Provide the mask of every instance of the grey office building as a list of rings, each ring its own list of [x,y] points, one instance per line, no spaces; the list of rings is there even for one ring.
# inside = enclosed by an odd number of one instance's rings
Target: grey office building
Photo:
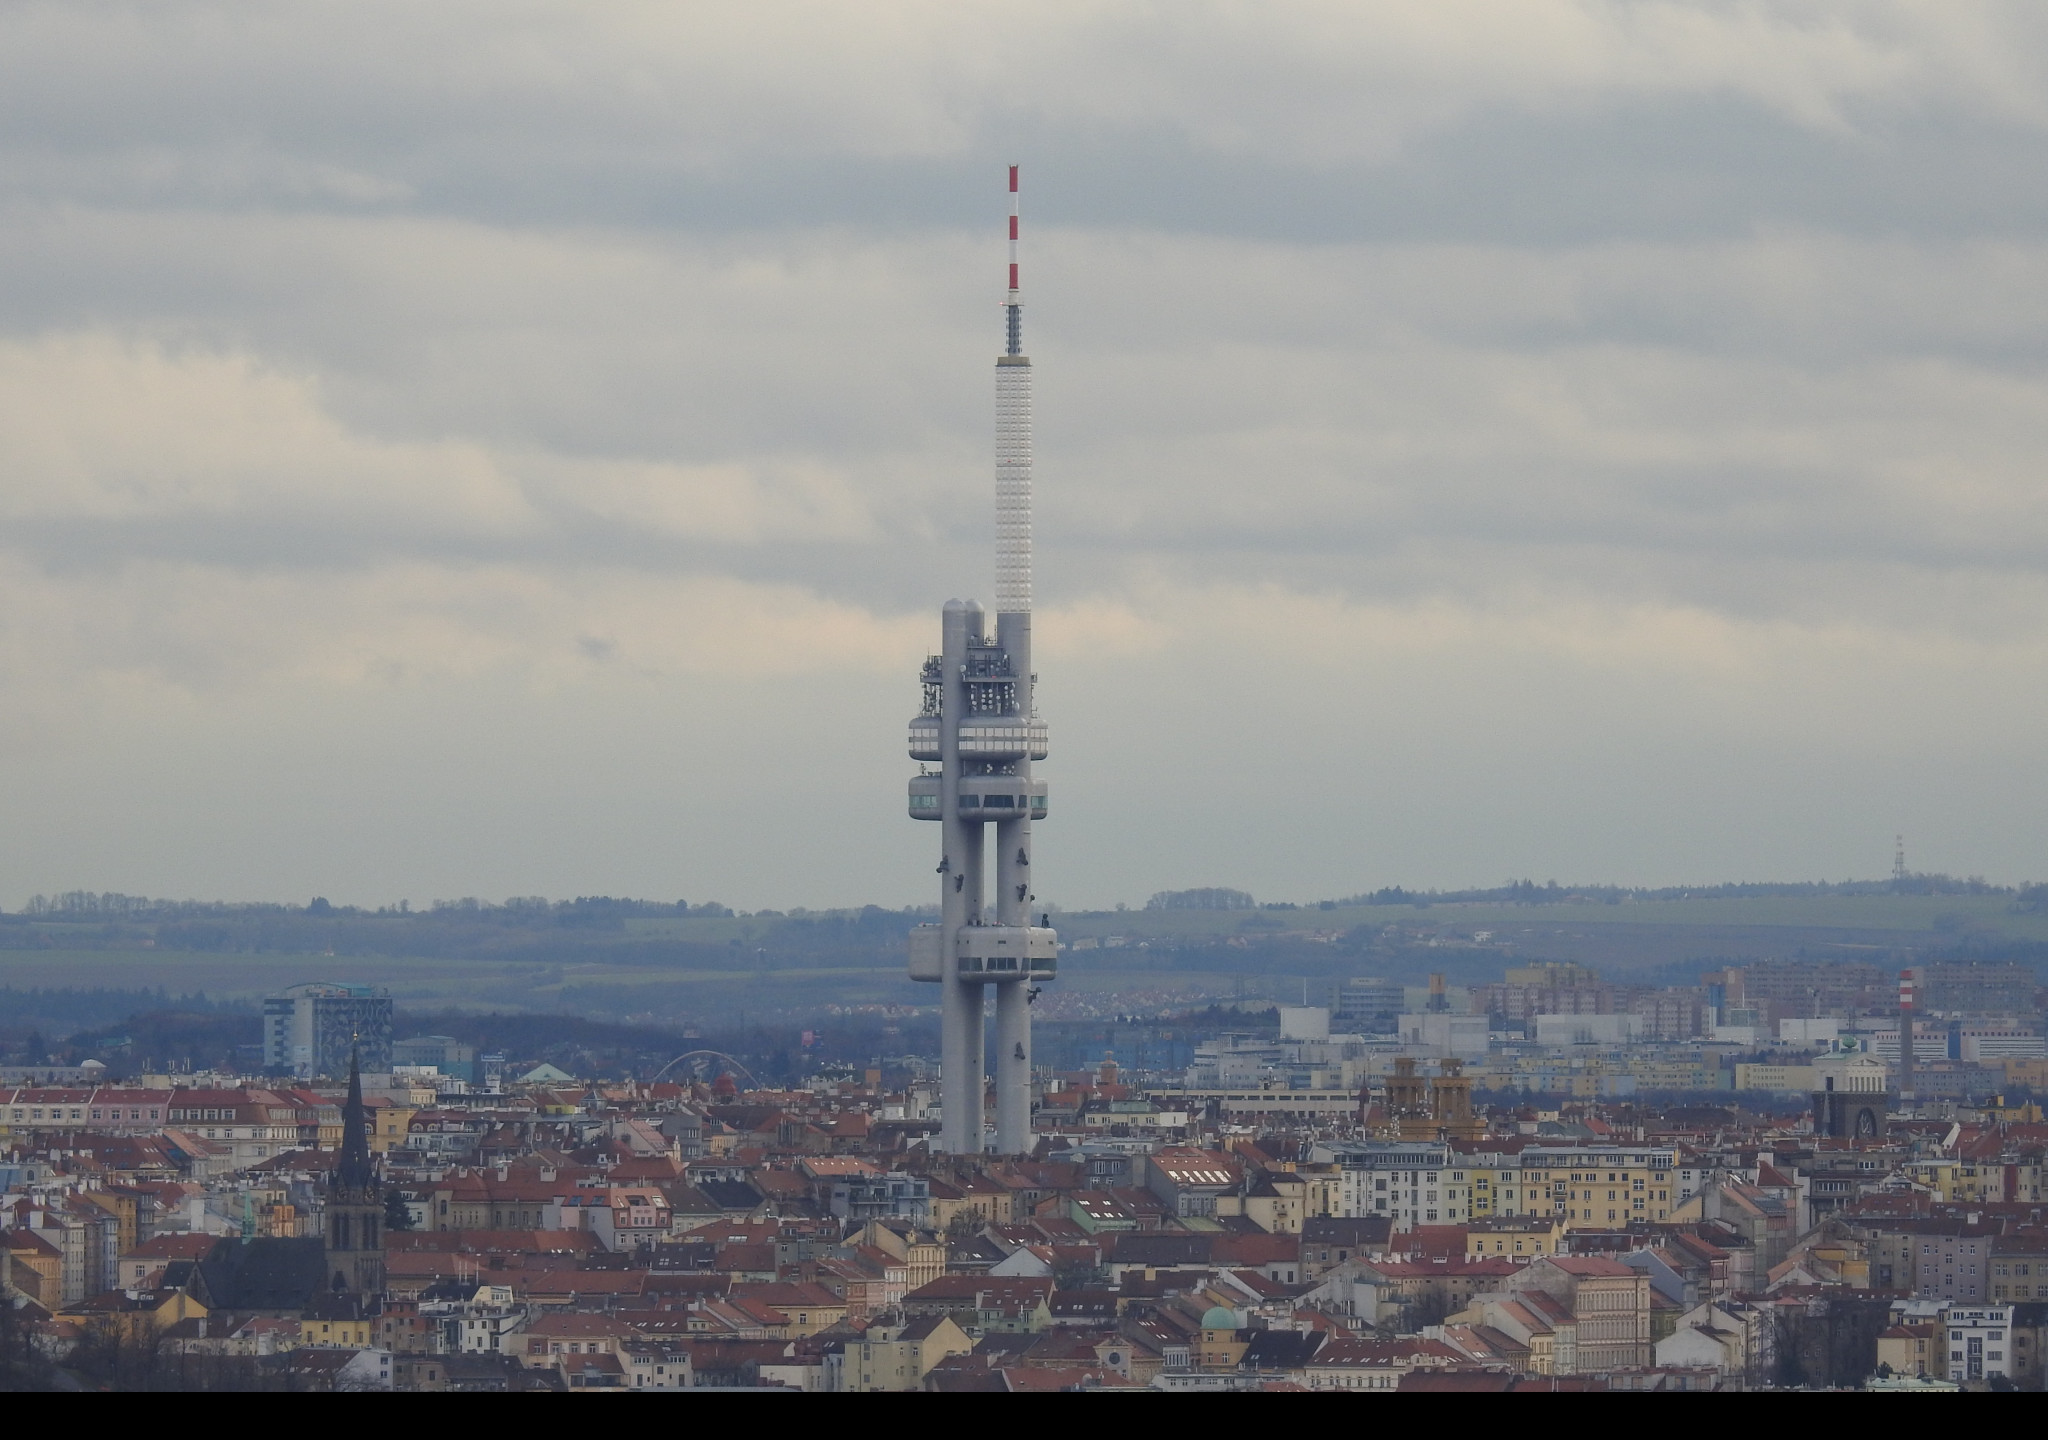
[[[1398,1018],[1406,1009],[1404,988],[1399,982],[1382,978],[1359,977],[1345,980],[1339,985],[1335,999],[1333,1019],[1343,1031],[1353,1033],[1376,1034],[1390,1033],[1397,1027]]]
[[[382,988],[313,982],[293,986],[264,1000],[263,1037],[265,1070],[303,1079],[346,1076],[352,1052],[359,1052],[361,1068],[367,1072],[389,1071],[392,1063],[393,1001]]]
[[[425,1035],[399,1040],[391,1046],[392,1065],[432,1066],[442,1075],[472,1082],[478,1078],[476,1049],[452,1037],[439,1035]]]

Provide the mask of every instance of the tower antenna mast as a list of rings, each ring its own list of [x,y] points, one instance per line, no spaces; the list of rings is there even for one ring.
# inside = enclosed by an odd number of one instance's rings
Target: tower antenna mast
[[[1011,209],[1009,224],[1009,281],[1006,302],[1007,356],[1021,355],[1021,307],[1019,272],[1020,189],[1018,166],[1009,166]]]

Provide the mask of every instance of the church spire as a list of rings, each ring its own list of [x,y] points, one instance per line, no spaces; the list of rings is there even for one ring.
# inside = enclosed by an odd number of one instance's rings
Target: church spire
[[[367,1191],[374,1177],[367,1135],[367,1118],[362,1096],[358,1051],[352,1049],[347,1098],[343,1110],[343,1133],[340,1154],[335,1178],[339,1187],[359,1193]]]

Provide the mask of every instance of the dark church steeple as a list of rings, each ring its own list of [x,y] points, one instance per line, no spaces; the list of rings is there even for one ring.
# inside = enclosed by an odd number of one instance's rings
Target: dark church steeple
[[[367,1116],[362,1097],[358,1054],[352,1051],[346,1102],[343,1109],[343,1132],[339,1162],[335,1174],[336,1183],[340,1186],[360,1190],[376,1184],[367,1136]]]
[[[327,1186],[324,1236],[332,1290],[372,1298],[383,1289],[384,1271],[382,1227],[384,1216],[382,1189],[369,1146],[367,1112],[362,1100],[359,1057],[352,1052],[347,1097],[343,1110],[343,1134],[338,1161]]]

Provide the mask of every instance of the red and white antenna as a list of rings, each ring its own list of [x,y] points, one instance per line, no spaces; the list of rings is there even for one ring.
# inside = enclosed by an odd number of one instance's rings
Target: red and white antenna
[[[1008,289],[1006,301],[1007,354],[1014,356],[1021,354],[1021,309],[1018,254],[1020,219],[1019,166],[1009,166],[1009,185],[1012,208],[1009,223],[1009,260]]]

